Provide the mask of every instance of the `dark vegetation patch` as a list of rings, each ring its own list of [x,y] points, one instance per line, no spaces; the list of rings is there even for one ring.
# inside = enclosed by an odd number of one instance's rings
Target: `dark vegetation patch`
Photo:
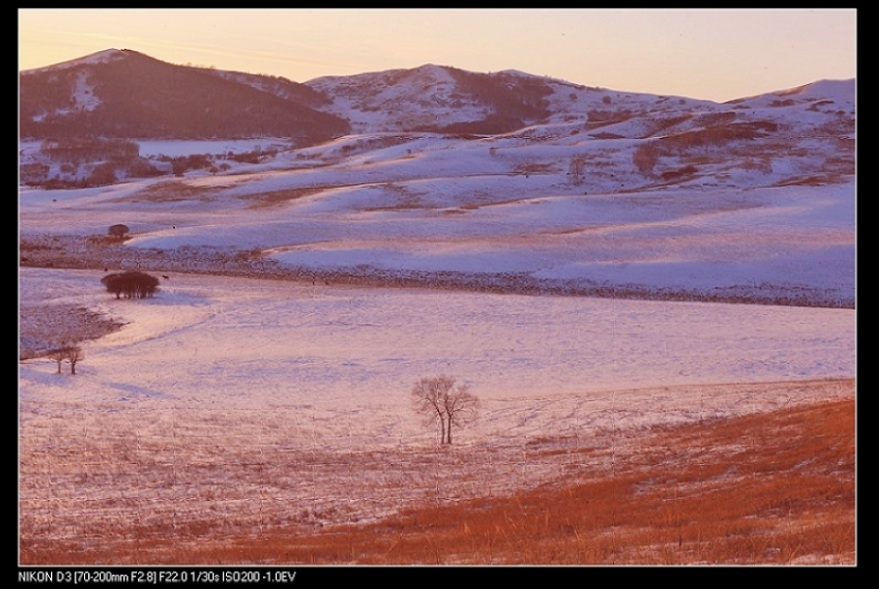
[[[449,271],[416,271],[390,270],[363,265],[340,268],[317,268],[290,266],[261,255],[259,251],[185,246],[170,250],[145,249],[116,246],[94,247],[84,236],[22,236],[22,266],[85,269],[117,269],[131,264],[145,271],[167,271],[299,281],[309,283],[382,287],[424,288],[512,294],[584,296],[646,300],[721,302],[815,307],[854,308],[854,297],[833,290],[794,285],[756,284],[699,290],[651,288],[636,285],[606,284],[587,279],[541,279],[524,272],[496,273],[473,273]]]
[[[86,340],[96,339],[120,329],[124,324],[103,314],[79,305],[67,304],[43,304],[41,305],[22,305],[19,314],[19,355],[21,359],[40,357],[61,346],[73,344]]]

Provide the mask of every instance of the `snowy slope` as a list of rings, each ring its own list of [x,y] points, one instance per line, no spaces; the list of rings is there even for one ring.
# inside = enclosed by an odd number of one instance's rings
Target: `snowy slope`
[[[511,275],[543,286],[673,292],[730,297],[775,293],[781,298],[800,294],[846,306],[854,305],[855,82],[828,80],[722,104],[680,97],[623,93],[510,71],[479,75],[443,66],[426,65],[419,68],[315,79],[306,85],[329,99],[321,108],[349,119],[356,133],[299,149],[282,139],[187,141],[139,141],[140,159],[151,163],[159,175],[140,179],[117,172],[118,183],[62,191],[31,183],[20,190],[20,227],[22,236],[104,234],[108,225],[123,222],[132,229],[128,250],[175,252],[185,247],[242,250],[295,269],[406,275],[418,274]],[[488,135],[421,131],[500,115],[531,122],[511,131]],[[65,163],[49,159],[37,142],[21,145],[22,170],[64,174]],[[260,77],[219,73],[227,78],[257,83]],[[88,59],[109,60],[114,53]]]
[[[575,476],[610,473],[629,437],[653,427],[696,422],[849,397],[855,372],[855,204],[853,83],[829,82],[723,105],[681,98],[623,94],[550,82],[553,114],[506,133],[483,135],[396,129],[400,121],[424,122],[388,84],[378,104],[395,102],[395,110],[370,110],[375,95],[339,92],[335,105],[348,110],[356,133],[300,149],[279,138],[199,141],[138,141],[141,156],[156,164],[200,154],[212,167],[68,190],[22,183],[19,194],[21,340],[43,350],[81,332],[88,313],[65,314],[57,309],[87,309],[124,325],[117,332],[80,343],[86,355],[72,377],[45,356],[22,360],[19,367],[20,529],[25,543],[61,540],[84,552],[110,535],[121,544],[153,547],[144,560],[177,547],[276,529],[299,530],[372,521],[412,506],[485,497],[503,497]],[[456,446],[438,452],[436,432],[412,411],[408,392],[417,378],[447,373],[468,384],[482,402],[479,419],[456,432]],[[164,276],[154,299],[118,301],[101,288],[105,270],[136,268]],[[409,76],[449,90],[447,121],[467,122],[485,113],[451,93],[445,69],[428,66]],[[62,170],[33,143],[20,145],[22,162]],[[130,240],[114,245],[102,239],[116,222],[130,226]],[[399,288],[399,283],[457,288]],[[602,296],[551,296],[559,292]]]
[[[277,141],[142,143],[142,154],[214,153],[226,171],[191,171],[180,177],[160,177],[83,190],[21,189],[21,234],[103,234],[112,223],[125,222],[133,229],[127,248],[174,250],[185,246],[253,250],[290,267],[362,272],[511,274],[559,285],[669,290],[734,296],[757,292],[784,296],[802,293],[851,306],[855,297],[854,243],[855,217],[853,83],[821,82],[814,85],[722,106],[687,102],[673,116],[645,110],[636,116],[632,102],[611,120],[537,123],[514,132],[479,138],[424,132],[375,132],[356,134],[308,148],[292,149]],[[240,163],[234,154],[251,149],[265,153],[257,164]],[[642,110],[655,99],[640,96]],[[421,75],[437,75],[445,70],[431,69]],[[368,124],[381,127],[380,117]]]
[[[55,362],[37,359],[21,365],[21,399],[26,405],[61,393],[68,402],[102,404],[168,403],[180,410],[218,405],[231,412],[260,407],[302,410],[296,419],[302,426],[321,415],[336,415],[334,428],[315,424],[308,437],[330,445],[351,443],[347,436],[364,436],[390,426],[375,442],[397,444],[401,439],[430,440],[431,436],[410,413],[406,396],[413,382],[425,374],[450,373],[472,385],[486,403],[486,421],[466,438],[473,441],[511,428],[509,409],[530,410],[556,432],[565,422],[552,423],[534,402],[537,398],[565,403],[602,398],[605,392],[691,384],[742,383],[852,377],[854,369],[854,314],[851,310],[721,304],[635,301],[313,286],[252,279],[175,275],[154,299],[136,302],[115,299],[100,291],[100,272],[22,269],[22,285],[31,302],[80,304],[96,308],[126,323],[124,329],[87,344],[88,356],[77,371],[81,378],[69,379],[54,374]],[[732,411],[713,406],[707,394],[702,408],[693,405],[693,398],[659,398],[641,408],[645,419],[664,421],[683,411]]]
[[[644,460],[628,440],[651,427],[693,423],[849,397],[854,369],[854,310],[841,309],[502,295],[399,289],[330,287],[281,281],[174,274],[154,299],[118,302],[99,288],[100,271],[22,268],[22,291],[31,305],[81,305],[105,313],[126,324],[119,332],[82,344],[86,354],[74,375],[56,373],[56,363],[43,357],[22,362],[19,369],[20,511],[22,540],[30,543],[59,540],[84,551],[112,531],[114,543],[139,546],[149,537],[151,550],[139,553],[145,562],[188,541],[199,545],[278,528],[304,533],[326,526],[371,522],[409,507],[487,497],[503,497],[576,476],[605,476],[616,463]],[[412,410],[408,393],[417,378],[447,373],[469,385],[482,402],[478,420],[455,430],[455,445],[440,452],[435,430]]]

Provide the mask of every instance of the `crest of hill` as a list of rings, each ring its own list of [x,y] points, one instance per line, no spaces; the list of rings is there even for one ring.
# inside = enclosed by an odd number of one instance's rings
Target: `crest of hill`
[[[541,78],[504,72],[487,74],[470,72],[453,67],[428,64],[412,69],[400,69],[346,76],[321,77],[305,83],[325,95],[333,97],[333,103],[326,109],[339,116],[349,116],[355,128],[385,131],[399,130],[489,134],[503,133],[518,129],[549,116],[550,112],[547,97],[552,94],[552,88]]]
[[[855,85],[855,79],[847,80],[820,80],[791,90],[787,92],[792,96],[796,96],[805,100],[832,100],[840,106],[847,106],[854,109]]]
[[[564,133],[570,136],[585,133],[601,139],[642,138],[684,131],[708,124],[703,115],[735,111],[740,118],[766,117],[793,125],[822,123],[814,118],[821,114],[854,118],[854,80],[823,80],[799,87],[723,103],[690,98],[626,92],[581,85],[511,69],[490,73],[477,73],[437,64],[344,76],[325,76],[300,84],[280,77],[169,64],[131,50],[109,49],[74,60],[20,73],[20,134],[25,139],[95,136],[140,139],[228,139],[267,137],[291,139],[299,146],[319,143],[345,135],[388,132],[433,132],[468,135],[501,135],[544,126],[541,136]]]
[[[471,72],[452,67],[427,64],[411,69],[399,69],[345,76],[328,76],[314,79],[305,83],[333,100],[324,110],[349,119],[356,133],[418,131],[489,135],[509,133],[537,124],[588,118],[611,119],[643,112],[669,112],[687,109],[716,108],[718,103],[705,100],[624,92],[582,85],[512,69],[489,73]]]
[[[54,71],[56,72],[73,67],[103,63],[125,58],[128,53],[128,50],[107,49],[75,59],[44,67],[25,70],[21,73],[24,75],[30,75]]]
[[[797,87],[775,91],[759,95],[732,100],[724,104],[755,107],[776,106],[787,106],[812,103],[819,101],[825,104],[832,103],[838,107],[853,112],[855,99],[855,79],[847,80],[820,80]]]
[[[313,91],[284,80],[265,80],[262,87],[254,83],[254,76],[229,74],[224,75],[202,68],[170,64],[131,50],[108,50],[59,65],[22,72],[20,79],[20,134],[26,138],[92,136],[152,138],[211,138],[286,137],[303,144],[325,140],[346,133],[349,127],[344,119],[307,106],[321,101]]]

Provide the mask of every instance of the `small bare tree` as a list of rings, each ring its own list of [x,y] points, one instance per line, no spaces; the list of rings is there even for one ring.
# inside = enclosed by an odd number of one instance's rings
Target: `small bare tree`
[[[63,347],[51,350],[48,354],[49,358],[57,362],[57,374],[61,374],[62,370],[61,369],[62,362],[67,358],[67,349]]]
[[[76,374],[76,365],[78,361],[84,359],[85,355],[82,349],[78,346],[70,346],[68,349],[68,355],[67,359],[71,369],[71,374],[74,375]]]
[[[441,435],[441,444],[452,444],[452,426],[459,426],[469,421],[477,415],[479,407],[479,399],[463,384],[456,384],[455,379],[445,375],[441,375],[434,377],[425,377],[416,382],[411,392],[413,404],[416,411],[424,416],[426,424],[438,423]]]
[[[63,361],[67,361],[71,369],[71,374],[76,375],[76,364],[85,357],[84,351],[78,346],[65,344],[48,352],[48,357],[57,362],[57,373],[61,374],[61,365]]]

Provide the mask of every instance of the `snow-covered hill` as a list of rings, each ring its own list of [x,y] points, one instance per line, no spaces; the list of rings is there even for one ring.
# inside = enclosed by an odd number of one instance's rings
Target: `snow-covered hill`
[[[633,458],[645,468],[635,432],[850,397],[855,368],[855,106],[853,81],[827,81],[725,104],[582,87],[511,71],[485,77],[438,66],[309,82],[324,115],[349,119],[352,132],[305,146],[277,136],[170,139],[135,137],[22,141],[19,201],[21,345],[30,348],[20,364],[20,529],[23,543],[44,562],[53,559],[45,542],[61,542],[86,559],[95,543],[137,547],[138,558],[161,561],[182,542],[196,545],[279,529],[290,533],[371,521],[413,506],[511,494],[608,470]],[[447,372],[472,388],[483,402],[479,419],[461,430],[449,452],[437,452],[435,432],[411,411],[409,392],[416,378]],[[140,269],[163,277],[155,298],[117,301],[100,284],[107,270]],[[77,90],[76,111],[98,113],[104,99],[76,63],[49,70]],[[73,377],[39,352],[79,339],[85,354]],[[212,79],[262,93],[294,89],[242,74],[201,72]],[[122,223],[131,230],[123,243],[107,237],[110,226]],[[128,58],[111,52],[85,60],[120,64]],[[723,484],[739,484],[750,473],[723,474]]]
[[[355,132],[304,148],[279,137],[178,142],[127,138],[121,143],[22,142],[21,236],[102,234],[110,224],[123,222],[133,229],[127,250],[179,252],[186,247],[242,250],[291,268],[408,276],[449,273],[462,277],[485,276],[581,292],[654,290],[728,299],[762,292],[760,300],[809,298],[853,306],[855,297],[854,247],[855,81],[825,81],[722,104],[688,98],[616,92],[510,71],[481,75],[445,66],[425,65],[420,68],[316,79],[296,91],[335,119],[345,117]],[[87,66],[134,62],[165,72],[180,68],[121,51],[105,53],[43,70],[42,75],[78,71]],[[196,73],[260,93],[292,92],[292,85],[237,72]],[[464,130],[488,124],[506,126],[503,132],[483,134]],[[118,153],[138,155],[123,167]],[[94,161],[71,161],[85,152]]]
[[[310,107],[323,99],[309,88],[286,80],[170,64],[131,50],[107,50],[82,58],[43,68],[22,71],[19,76],[19,127],[22,137],[60,141],[96,137],[120,139],[139,138],[248,138],[260,136],[282,136],[300,144],[322,141],[346,132],[348,127],[343,120]]]

